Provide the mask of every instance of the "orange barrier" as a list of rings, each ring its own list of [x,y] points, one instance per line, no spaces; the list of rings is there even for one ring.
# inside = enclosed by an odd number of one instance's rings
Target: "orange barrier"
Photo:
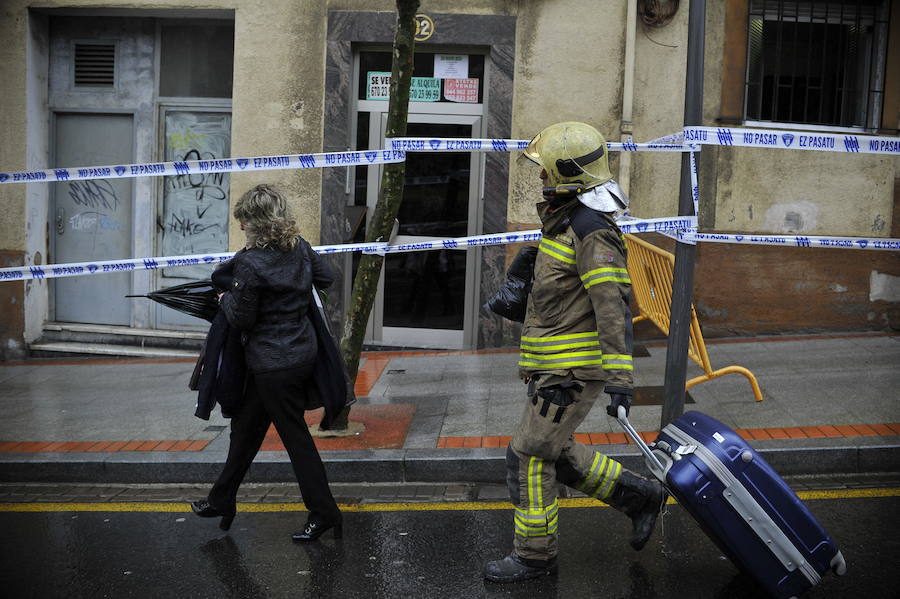
[[[668,336],[670,323],[672,286],[675,259],[673,254],[630,234],[626,234],[628,249],[628,269],[639,313],[633,318],[633,322],[648,320]],[[711,365],[695,310],[692,304],[688,356],[704,369],[704,374],[687,381],[686,389],[703,382],[731,373],[738,373],[746,376],[752,387],[757,402],[763,399],[756,377],[751,371],[743,367],[734,365],[714,370]]]

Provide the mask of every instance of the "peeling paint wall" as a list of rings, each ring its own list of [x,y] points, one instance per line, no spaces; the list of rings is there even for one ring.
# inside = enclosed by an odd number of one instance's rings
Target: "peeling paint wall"
[[[853,236],[890,236],[890,221],[893,217],[894,183],[897,159],[875,155],[851,155],[840,153],[739,148],[720,148],[718,164],[716,230],[756,233],[796,233],[814,235]]]
[[[529,139],[551,123],[568,120],[585,121],[595,126],[610,140],[618,140],[621,115],[621,91],[623,76],[625,3],[617,0],[573,0],[566,2],[524,2],[519,5],[517,32],[517,52],[514,88],[512,134],[514,138]],[[537,219],[533,204],[541,200],[539,169],[531,164],[520,164],[514,160],[511,164],[508,218],[511,223],[534,223]]]
[[[883,301],[896,303],[900,303],[900,276],[883,273],[873,270],[870,279],[870,285],[869,300],[873,302],[878,301]]]

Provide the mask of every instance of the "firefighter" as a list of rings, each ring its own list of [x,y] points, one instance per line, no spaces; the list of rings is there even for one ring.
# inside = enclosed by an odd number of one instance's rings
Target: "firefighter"
[[[593,126],[578,122],[562,122],[547,127],[532,140],[523,155],[540,166],[544,200],[536,206],[542,222],[542,236],[534,266],[534,281],[528,301],[520,345],[519,374],[527,383],[527,403],[506,455],[508,488],[514,508],[514,548],[507,557],[485,563],[484,578],[494,582],[513,582],[556,573],[558,525],[557,482],[562,482],[618,509],[632,519],[631,546],[638,551],[647,543],[667,495],[662,485],[624,469],[620,463],[574,440],[573,434],[600,396],[608,394],[607,412],[614,417],[619,405],[630,411],[632,388],[632,322],[628,301],[630,281],[626,266],[625,240],[613,218],[615,212],[626,209],[629,202],[609,172],[606,140]]]

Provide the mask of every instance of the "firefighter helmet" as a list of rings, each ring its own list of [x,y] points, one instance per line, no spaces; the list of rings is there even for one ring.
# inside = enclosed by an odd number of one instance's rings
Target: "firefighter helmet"
[[[599,131],[586,123],[578,122],[561,122],[545,128],[532,140],[524,151],[524,156],[543,167],[547,174],[546,185],[550,188],[568,188],[578,186],[582,188],[579,193],[603,184],[612,178],[608,164],[608,155],[606,141]]]

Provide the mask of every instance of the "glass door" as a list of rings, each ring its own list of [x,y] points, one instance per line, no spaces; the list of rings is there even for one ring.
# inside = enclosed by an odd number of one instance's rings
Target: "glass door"
[[[440,249],[392,254],[386,257],[378,295],[367,335],[372,343],[399,346],[459,349],[472,346],[478,276],[479,250]],[[407,244],[478,234],[482,155],[470,152],[412,152],[407,155],[404,196],[398,217],[400,224],[395,244]],[[472,138],[481,136],[481,117],[471,115],[409,114],[408,137]],[[370,120],[370,142],[372,148],[383,147],[386,113],[381,113],[381,118]],[[371,215],[377,200],[381,169],[369,168],[367,201]]]
[[[202,173],[162,177],[160,183],[162,190],[158,216],[157,245],[160,256],[176,256],[228,252],[228,236],[230,177],[227,173]],[[164,128],[162,152],[166,161],[197,160],[215,160],[231,157],[231,115],[229,110],[206,107],[173,107],[161,107],[161,122]],[[168,287],[209,278],[216,265],[201,265],[167,268],[156,271],[157,287]],[[205,329],[209,323],[155,303],[157,329]]]

